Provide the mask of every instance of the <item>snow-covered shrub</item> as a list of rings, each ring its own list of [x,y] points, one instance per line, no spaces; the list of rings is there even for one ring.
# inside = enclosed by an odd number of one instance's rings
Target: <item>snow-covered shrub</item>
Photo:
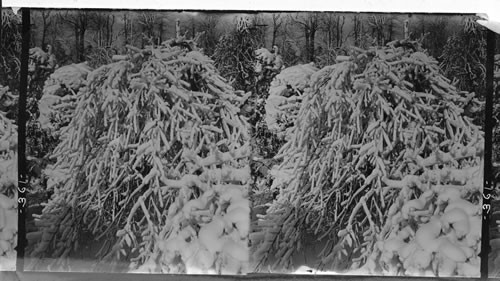
[[[5,113],[1,112],[0,115],[0,270],[5,270],[14,271],[16,268],[16,262],[17,254],[15,248],[17,244],[17,187],[18,183],[17,172],[17,127],[10,119],[6,118]],[[7,87],[0,86],[0,100],[4,100],[5,96],[11,96]]]
[[[275,56],[272,52],[265,48],[260,48],[255,51],[256,58],[259,66],[260,65],[264,64],[268,65],[272,65],[275,60]]]
[[[14,114],[11,113],[16,106],[18,98],[18,96],[11,92],[8,86],[4,86],[0,85],[0,112],[10,119],[13,120]]]
[[[0,83],[6,88],[8,87],[13,94],[17,94],[17,90],[19,86],[20,81],[19,77],[20,71],[21,44],[22,40],[21,29],[21,16],[14,14],[12,9],[8,8],[0,9],[1,17],[0,28],[2,31],[0,34]],[[7,117],[13,120],[17,119],[17,115],[18,111],[16,106],[9,106],[9,111],[2,107],[6,105],[0,105],[0,111],[5,112]]]
[[[48,49],[46,53],[42,48],[38,47],[31,48],[29,51],[29,69],[28,67],[29,72],[35,72],[39,70],[48,69],[52,69],[56,67],[56,59],[55,54],[52,53],[52,46],[48,45],[49,51]]]
[[[16,89],[19,84],[20,64],[22,35],[21,30],[21,16],[14,14],[13,10],[9,8],[0,9],[1,17],[0,27],[2,31],[0,39],[0,81],[4,86],[8,86],[12,89]]]
[[[269,130],[279,135],[294,123],[302,100],[302,95],[309,83],[311,75],[319,70],[311,64],[304,64],[289,67],[281,71],[273,80],[270,85],[269,91],[269,95],[265,103],[265,109],[266,113],[265,120]]]
[[[34,47],[29,50],[29,56],[31,60],[30,62],[29,69],[31,71],[35,71],[35,68],[37,64],[44,64],[48,61],[49,57],[48,53],[47,53],[39,47]]]
[[[1,271],[16,271],[16,265],[17,253],[15,249],[17,245],[18,220],[17,199],[18,176],[17,161],[17,144],[18,142],[16,120],[18,111],[17,102],[18,98],[16,88],[17,90],[19,85],[21,42],[21,17],[13,13],[13,9],[0,9],[1,17],[0,28],[2,31],[0,35],[0,84],[0,280],[14,280],[14,274],[8,274]]]
[[[500,80],[500,53],[494,56],[495,61],[494,66],[494,86],[493,107],[493,116],[495,123],[493,130],[493,161],[498,163],[500,160],[500,93],[500,86],[499,88]],[[500,177],[498,180],[500,183]]]
[[[476,22],[473,17],[464,17],[461,26],[462,30],[449,37],[442,51],[441,60],[441,67],[445,75],[454,81],[459,90],[471,91],[475,91],[479,94],[484,93],[485,85],[486,70],[485,66],[486,58],[486,29]]]
[[[377,238],[375,249],[369,259],[370,270],[374,270],[379,250],[381,255],[378,261],[384,272],[391,273],[401,271],[406,275],[450,276],[455,275],[470,277],[479,277],[480,261],[479,254],[481,250],[481,230],[482,210],[479,204],[480,192],[482,188],[482,166],[477,163],[469,167],[453,168],[431,169],[419,176],[408,175],[402,180],[391,182],[387,180],[387,191],[392,188],[401,189],[399,195],[388,211],[386,222]],[[449,154],[453,160],[459,160],[465,154],[466,161],[473,159],[474,153],[470,152],[476,148],[457,147]],[[410,196],[412,185],[422,192],[419,196]],[[427,158],[429,164],[433,162],[437,163],[436,159]]]
[[[76,104],[77,91],[85,85],[87,76],[92,70],[85,62],[78,64],[73,64],[61,67],[54,71],[45,82],[42,97],[38,103],[39,113],[38,121],[42,129],[50,131],[53,136],[57,137],[60,128],[68,124],[72,117]]]
[[[266,214],[259,217],[251,235],[253,262],[265,266],[267,261],[274,260],[274,266],[290,267],[293,255],[300,252],[306,236],[329,240],[322,252],[318,254],[318,267],[330,270],[358,269],[358,274],[396,274],[395,269],[408,274],[458,275],[466,276],[479,274],[480,224],[479,215],[482,186],[483,134],[478,126],[463,114],[465,105],[479,105],[473,94],[458,91],[440,72],[437,62],[425,54],[416,43],[405,41],[396,41],[383,48],[364,50],[353,48],[350,57],[342,58],[342,62],[324,68],[312,75],[310,85],[306,90],[290,139],[275,156],[283,162],[271,171],[275,178],[272,188],[279,190],[276,200],[270,203]],[[352,261],[348,268],[334,268],[337,261]],[[404,254],[396,250],[406,246]],[[451,252],[461,256],[449,258]]]
[[[54,192],[37,223],[41,228],[41,238],[31,255],[36,257],[49,256],[62,259],[72,255],[84,241],[81,234],[89,231],[94,238],[108,240],[99,255],[108,259],[123,258],[130,262],[132,272],[205,273],[242,273],[247,270],[249,255],[247,247],[249,226],[249,206],[247,185],[250,175],[248,157],[250,152],[247,121],[239,115],[239,107],[245,98],[242,92],[233,90],[218,73],[210,59],[201,53],[188,41],[171,40],[158,47],[149,47],[143,50],[129,46],[130,54],[126,56],[114,56],[117,61],[94,70],[87,76],[87,85],[78,92],[76,109],[68,126],[61,129],[61,141],[53,153],[57,160],[46,172]]]
[[[494,82],[495,94],[493,97],[493,116],[494,120],[493,135],[493,143],[492,147],[493,157],[493,182],[494,188],[491,201],[490,234],[490,241],[491,251],[488,256],[489,261],[488,266],[490,278],[500,277],[500,196],[500,121],[500,106],[498,93],[500,90],[499,84],[500,80],[500,53],[494,56],[495,61],[494,66]]]
[[[452,84],[456,86],[458,90],[463,91],[475,92],[480,100],[485,101],[486,83],[486,33],[487,29],[476,22],[474,17],[463,17],[460,31],[448,38],[443,48],[440,58],[440,66],[445,76],[452,80]],[[473,118],[476,123],[481,123],[484,127],[485,113],[484,107],[472,112],[466,111],[466,115]]]
[[[17,242],[17,199],[16,195],[10,196],[10,197],[0,192],[0,271],[16,271],[16,265],[17,253],[15,249]]]
[[[260,48],[255,51],[256,60],[255,67],[255,71],[258,73],[264,74],[264,69],[268,69],[277,72],[281,71],[284,67],[282,56],[278,52],[277,46],[273,46],[273,52],[272,52],[265,48]]]
[[[115,55],[119,52],[114,47],[104,46],[97,46],[85,52],[85,59],[88,65],[93,68],[99,67],[99,66],[111,63],[113,55]]]
[[[18,110],[17,103],[18,99],[17,90],[19,85],[21,42],[21,17],[13,13],[13,9],[0,9],[1,17],[0,28],[2,31],[0,35],[0,84],[0,271],[15,271],[17,254],[16,250],[18,226],[17,217],[17,189],[18,185],[17,152],[17,144],[18,142],[16,122]],[[2,274],[0,280],[14,280],[7,274]]]

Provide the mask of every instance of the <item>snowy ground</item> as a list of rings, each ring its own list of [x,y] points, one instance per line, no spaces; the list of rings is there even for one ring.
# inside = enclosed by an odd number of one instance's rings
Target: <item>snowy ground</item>
[[[48,272],[74,272],[76,273],[81,272],[90,273],[88,272],[103,273],[123,273],[128,271],[128,263],[118,263],[113,265],[106,263],[100,262],[94,259],[71,259],[68,263],[68,267],[65,269],[55,267],[51,268],[51,264],[54,264],[54,259],[45,258],[41,259],[25,258],[25,271]]]

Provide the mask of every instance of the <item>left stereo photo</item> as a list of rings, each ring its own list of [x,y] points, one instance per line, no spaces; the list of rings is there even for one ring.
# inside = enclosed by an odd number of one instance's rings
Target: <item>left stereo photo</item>
[[[16,250],[17,242],[18,222],[17,199],[18,194],[17,149],[18,140],[17,133],[17,108],[19,93],[20,62],[21,42],[21,18],[20,13],[15,14],[12,9],[2,9],[0,41],[0,271],[15,271],[17,254]]]
[[[32,26],[27,109],[31,116],[27,121],[26,152],[32,190],[27,196],[29,210],[26,226],[27,243],[24,264],[24,271],[45,271],[202,274],[243,274],[248,271],[249,257],[248,237],[250,210],[249,195],[250,169],[249,162],[250,150],[248,122],[238,113],[248,97],[245,91],[235,89],[218,72],[213,61],[197,45],[190,20],[204,25],[217,24],[211,16],[193,13],[167,12],[72,10],[36,10],[31,11]]]

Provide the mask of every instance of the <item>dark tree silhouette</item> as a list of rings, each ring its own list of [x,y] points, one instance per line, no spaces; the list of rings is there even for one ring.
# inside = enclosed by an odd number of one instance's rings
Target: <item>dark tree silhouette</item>
[[[75,39],[75,61],[81,62],[85,60],[85,46],[86,34],[89,28],[91,16],[92,12],[84,10],[78,10],[76,11],[69,11],[65,13],[59,15],[59,20],[69,26],[73,31]]]
[[[315,59],[315,44],[316,34],[320,27],[320,13],[298,13],[291,16],[292,21],[296,24],[300,26],[303,32],[305,40],[305,56],[306,61],[313,62]]]

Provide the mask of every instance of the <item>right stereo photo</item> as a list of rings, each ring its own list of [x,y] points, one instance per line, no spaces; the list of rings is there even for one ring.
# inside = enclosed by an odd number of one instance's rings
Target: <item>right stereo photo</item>
[[[264,102],[260,132],[255,137],[256,143],[252,165],[254,173],[252,231],[250,235],[253,269],[263,273],[385,275],[447,277],[480,277],[482,210],[486,73],[486,29],[477,24],[473,16],[447,15],[300,13],[280,16],[287,21],[287,27],[297,31],[296,44],[307,43],[297,62],[287,61],[272,80]],[[316,38],[301,37],[299,31],[316,25],[324,27],[317,29]],[[339,32],[328,32],[327,22]]]
[[[499,187],[500,185],[500,97],[499,93],[500,89],[499,85],[500,79],[500,54],[496,54],[494,58],[495,59],[494,66],[494,75],[493,118],[494,122],[493,131],[492,157],[494,190],[491,199],[490,225],[489,226],[490,231],[489,235],[490,241],[490,247],[488,267],[489,271],[489,278],[500,278],[500,197]],[[496,53],[500,53],[499,43],[495,49]],[[496,40],[498,43],[498,35]]]

